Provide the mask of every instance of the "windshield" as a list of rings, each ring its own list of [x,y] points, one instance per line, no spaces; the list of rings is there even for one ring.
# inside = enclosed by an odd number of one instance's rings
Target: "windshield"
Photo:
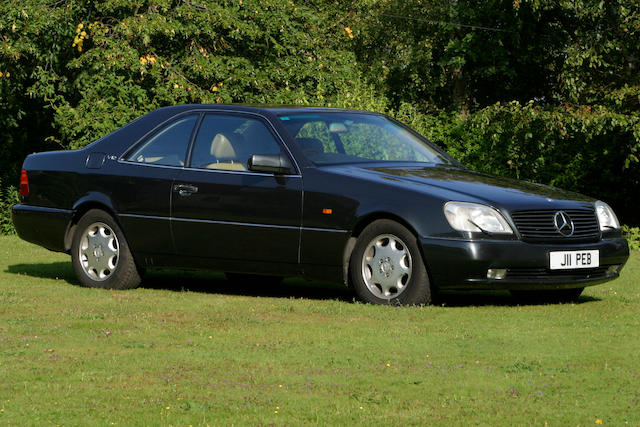
[[[451,164],[450,160],[411,132],[383,116],[371,114],[352,113],[314,112],[312,113],[288,113],[279,115],[279,119],[308,159],[318,165],[345,163],[390,161],[391,162],[419,162],[437,164]]]

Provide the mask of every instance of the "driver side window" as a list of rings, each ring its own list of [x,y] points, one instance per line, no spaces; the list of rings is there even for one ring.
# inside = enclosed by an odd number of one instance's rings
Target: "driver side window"
[[[281,154],[281,147],[267,128],[260,120],[239,116],[219,114],[206,114],[198,131],[192,152],[190,166],[194,168],[243,171],[248,171],[247,163],[250,157],[255,154]]]

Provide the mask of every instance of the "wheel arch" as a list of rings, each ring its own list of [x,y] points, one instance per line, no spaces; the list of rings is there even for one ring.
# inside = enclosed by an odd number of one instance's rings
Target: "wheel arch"
[[[111,201],[107,196],[101,193],[90,193],[77,201],[72,208],[72,216],[67,226],[64,239],[65,251],[70,251],[75,230],[80,219],[91,209],[98,209],[106,212],[120,225],[115,214],[115,210]]]
[[[349,269],[351,255],[355,246],[357,239],[363,230],[369,225],[375,221],[383,219],[390,220],[398,223],[406,228],[417,238],[419,236],[415,228],[407,221],[398,215],[385,211],[376,211],[364,215],[357,220],[353,228],[350,236],[345,245],[343,255],[343,283],[351,288]],[[422,255],[424,259],[420,245],[418,245]]]

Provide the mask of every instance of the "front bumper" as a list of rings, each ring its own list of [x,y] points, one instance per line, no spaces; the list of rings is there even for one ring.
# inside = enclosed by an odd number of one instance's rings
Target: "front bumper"
[[[514,240],[470,240],[421,237],[420,241],[424,259],[432,281],[439,289],[517,289],[528,290],[574,288],[593,285],[615,279],[626,262],[629,256],[628,244],[624,238],[616,238],[604,239],[596,243],[563,245],[553,244],[535,244]],[[563,270],[549,270],[549,251],[572,251],[574,250],[600,250],[600,267],[591,269]],[[487,269],[506,269],[508,274],[502,279],[487,279]],[[616,271],[612,271],[611,266],[620,266]]]

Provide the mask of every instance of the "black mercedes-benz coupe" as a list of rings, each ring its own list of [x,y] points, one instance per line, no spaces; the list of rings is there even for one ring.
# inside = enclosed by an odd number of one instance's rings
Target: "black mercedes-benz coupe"
[[[121,289],[137,287],[146,268],[212,269],[237,274],[263,275],[263,285],[273,285],[273,277],[297,276],[349,284],[363,301],[380,304],[428,304],[438,289],[508,289],[522,296],[546,296],[561,300],[577,299],[584,287],[617,278],[630,253],[614,212],[606,203],[582,195],[542,185],[487,175],[469,170],[408,127],[382,114],[327,108],[266,107],[207,105],[183,105],[157,109],[79,150],[36,153],[25,158],[20,182],[21,203],[13,208],[13,221],[21,238],[55,251],[70,253],[77,278],[86,286]]]

